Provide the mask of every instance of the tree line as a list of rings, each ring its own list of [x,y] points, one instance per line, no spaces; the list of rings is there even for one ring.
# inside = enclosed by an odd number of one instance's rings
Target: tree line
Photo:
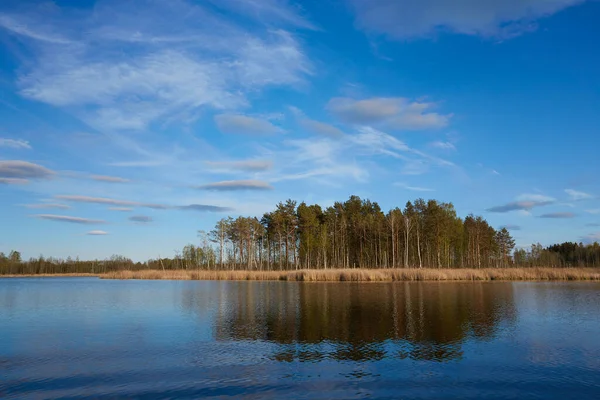
[[[99,273],[125,269],[136,270],[145,269],[269,270],[325,269],[334,268],[475,268],[522,266],[568,267],[573,266],[600,266],[600,248],[598,244],[565,243],[544,248],[537,243],[528,250],[515,248],[515,242],[506,228],[495,229],[481,216],[468,215],[464,219],[458,216],[452,203],[419,199],[407,202],[403,208],[396,207],[385,213],[376,202],[353,196],[324,209],[318,204],[311,205],[290,200],[278,203],[273,211],[265,213],[262,217],[229,217],[219,220],[211,231],[199,231],[200,243],[187,245],[173,257],[152,259],[140,264],[119,255],[100,261],[60,260],[41,257],[24,262],[16,250],[8,254],[0,253],[0,274],[29,274],[83,272]]]

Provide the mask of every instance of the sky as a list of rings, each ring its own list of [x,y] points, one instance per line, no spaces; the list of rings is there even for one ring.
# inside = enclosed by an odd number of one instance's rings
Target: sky
[[[377,201],[384,211],[420,197],[453,203],[459,215],[482,215],[494,228],[508,227],[518,246],[600,240],[600,50],[600,2],[587,0],[420,0],[201,0],[65,0],[47,1],[3,0],[0,9],[0,251],[19,250],[25,258],[37,256],[103,258],[118,254],[138,260],[170,256],[187,243],[198,243],[198,230],[211,230],[218,219],[231,215],[260,216],[288,198],[328,206],[354,195]]]

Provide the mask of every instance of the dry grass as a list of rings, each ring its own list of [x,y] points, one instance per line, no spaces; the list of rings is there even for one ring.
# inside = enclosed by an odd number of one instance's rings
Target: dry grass
[[[600,268],[508,268],[504,269],[488,268],[486,269],[340,269],[318,270],[280,271],[195,271],[187,270],[165,271],[160,270],[120,271],[103,274],[99,277],[106,279],[142,279],[155,280],[159,279],[176,280],[271,280],[316,282],[320,281],[337,282],[347,281],[354,282],[417,281],[493,281],[501,280],[508,281],[554,281],[575,280],[600,281]]]

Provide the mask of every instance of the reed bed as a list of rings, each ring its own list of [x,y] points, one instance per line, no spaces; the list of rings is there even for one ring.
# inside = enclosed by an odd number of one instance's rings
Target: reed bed
[[[398,281],[570,281],[600,281],[600,268],[496,268],[474,269],[340,269],[285,271],[229,271],[161,270],[117,271],[99,275],[102,279],[191,280],[258,280],[267,281],[271,280],[288,281],[321,282],[375,282]]]

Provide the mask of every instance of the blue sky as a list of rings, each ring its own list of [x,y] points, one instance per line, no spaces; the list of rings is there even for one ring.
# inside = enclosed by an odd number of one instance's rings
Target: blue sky
[[[471,213],[484,216],[494,227],[509,226],[519,246],[600,239],[600,164],[598,138],[600,131],[600,54],[598,50],[600,2],[579,0],[446,1],[334,0],[296,2],[281,0],[231,0],[73,1],[3,1],[0,7],[0,240],[0,252],[18,248],[26,256],[102,258],[118,253],[138,260],[169,255],[187,243],[196,242],[198,229],[210,230],[218,219],[228,215],[260,215],[287,197],[326,206],[354,194],[377,201],[385,211],[420,197],[452,202],[461,216]]]

